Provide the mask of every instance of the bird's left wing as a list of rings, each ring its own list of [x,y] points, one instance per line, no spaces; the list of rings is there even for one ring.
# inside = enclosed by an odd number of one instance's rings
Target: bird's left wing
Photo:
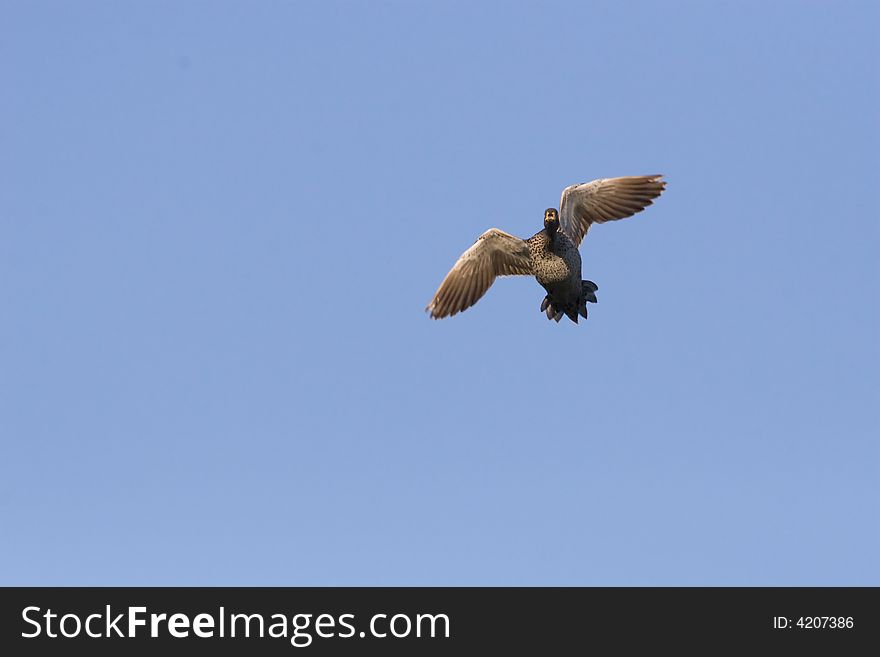
[[[559,209],[561,229],[578,246],[592,224],[625,218],[641,211],[663,192],[666,184],[661,175],[649,175],[599,179],[591,182],[573,185],[564,189],[561,196]]]
[[[493,227],[482,234],[468,250],[464,252],[444,279],[426,310],[432,318],[437,319],[457,314],[475,304],[487,291],[497,276],[514,275],[533,275],[533,268],[526,241]]]

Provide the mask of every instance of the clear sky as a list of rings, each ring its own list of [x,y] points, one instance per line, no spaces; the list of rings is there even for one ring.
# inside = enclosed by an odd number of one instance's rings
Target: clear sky
[[[0,583],[40,585],[880,585],[880,340],[878,231],[880,6],[875,2],[87,2],[4,2],[0,41]],[[545,291],[531,278],[500,279],[477,306],[453,318],[432,322],[422,310],[459,254],[490,226],[529,237],[566,185],[600,177],[665,173],[669,188],[656,204],[630,220],[594,227],[583,244],[584,275],[601,287],[587,323],[549,322],[538,310]]]

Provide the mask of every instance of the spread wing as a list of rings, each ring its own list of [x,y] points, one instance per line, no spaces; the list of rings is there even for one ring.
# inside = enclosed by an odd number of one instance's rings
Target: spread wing
[[[580,244],[591,224],[620,219],[631,216],[652,204],[652,200],[662,193],[666,184],[661,175],[635,176],[601,179],[586,183],[571,185],[563,190],[560,202],[560,220],[561,228],[576,245]]]
[[[493,227],[481,235],[473,245],[463,253],[443,281],[426,309],[434,319],[455,315],[475,304],[487,291],[497,276],[514,275],[533,275],[533,268],[526,241]]]

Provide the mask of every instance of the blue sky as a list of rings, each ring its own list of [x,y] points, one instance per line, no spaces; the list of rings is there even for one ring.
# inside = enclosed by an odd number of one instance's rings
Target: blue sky
[[[878,4],[871,2],[580,2],[576,3],[302,2],[83,2],[5,2],[0,52],[0,414],[0,583],[39,585],[880,585],[880,343],[877,193],[880,177]],[[449,320],[430,321],[422,310],[459,254],[490,226],[529,237],[566,185],[604,176],[665,173],[669,189],[655,205],[633,219],[594,228],[583,244],[584,274],[601,287],[587,323],[548,322],[538,310],[544,292],[532,278],[501,279],[475,307]]]

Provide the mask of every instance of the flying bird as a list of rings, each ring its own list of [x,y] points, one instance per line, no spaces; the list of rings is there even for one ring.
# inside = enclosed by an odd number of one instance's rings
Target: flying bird
[[[454,315],[474,305],[487,291],[497,276],[522,275],[534,276],[547,292],[539,308],[548,318],[559,322],[563,314],[577,324],[579,315],[587,319],[586,302],[595,303],[598,286],[591,281],[581,279],[581,260],[578,247],[592,224],[626,218],[645,209],[663,192],[666,184],[661,175],[651,175],[598,179],[591,182],[568,186],[562,192],[559,209],[549,208],[544,212],[544,229],[524,241],[495,227],[487,230],[460,257],[444,279],[426,310],[434,320]]]

